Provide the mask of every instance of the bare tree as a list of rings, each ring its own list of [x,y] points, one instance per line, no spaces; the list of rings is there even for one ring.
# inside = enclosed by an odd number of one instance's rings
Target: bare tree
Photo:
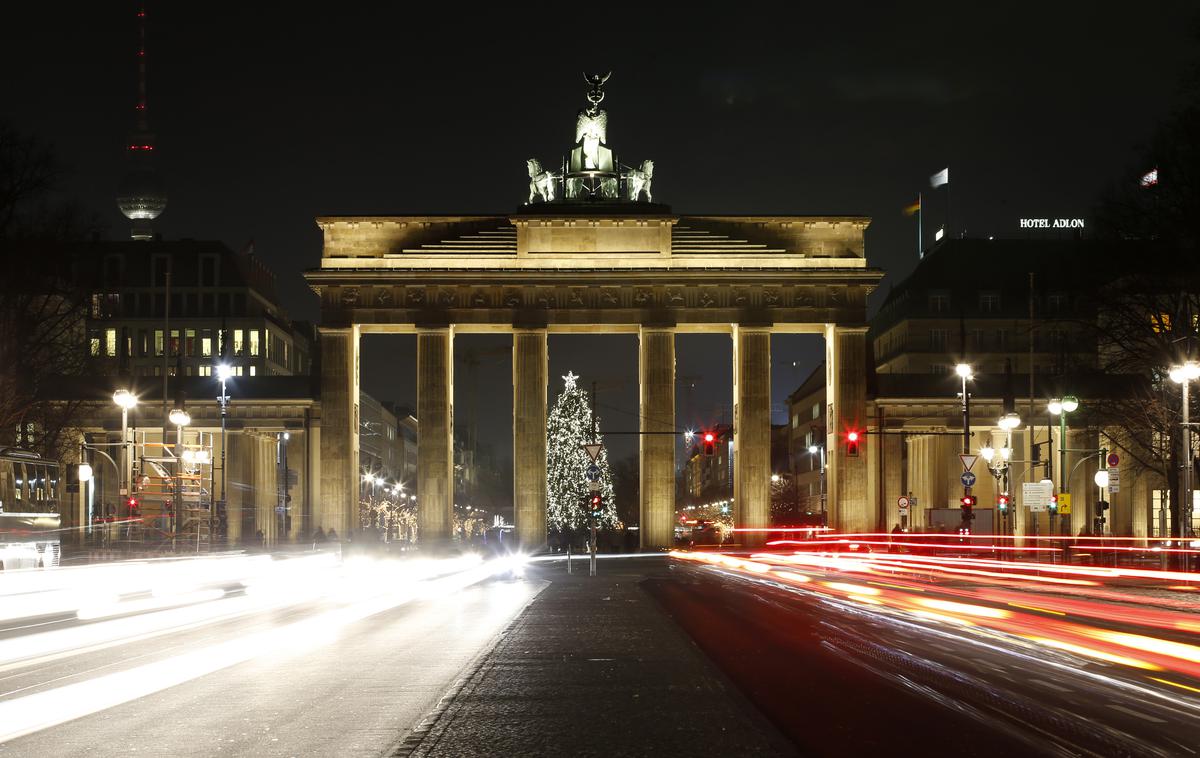
[[[57,457],[77,410],[77,402],[50,400],[51,390],[60,377],[82,374],[86,364],[86,291],[71,260],[70,242],[84,238],[90,228],[76,207],[56,196],[64,172],[51,150],[32,137],[23,136],[9,125],[0,124],[0,291],[0,439],[30,447],[50,457]]]

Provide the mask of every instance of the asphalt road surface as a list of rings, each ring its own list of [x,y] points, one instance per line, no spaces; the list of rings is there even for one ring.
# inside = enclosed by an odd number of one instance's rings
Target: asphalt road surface
[[[90,755],[221,756],[382,755],[429,713],[458,675],[545,586],[544,582],[508,580],[481,572],[466,576],[457,570],[421,578],[379,576],[379,583],[342,577],[324,594],[312,586],[283,588],[265,583],[260,606],[236,605],[248,596],[228,589],[221,598],[138,613],[120,613],[101,619],[80,620],[77,614],[60,613],[0,622],[0,734],[0,755]],[[47,639],[82,632],[87,638]],[[175,613],[160,625],[154,619]]]
[[[1035,755],[1152,756],[1196,755],[1200,748],[1199,618],[1193,586],[1181,585],[1173,592],[1105,577],[1000,570],[947,561],[906,573],[907,556],[880,556],[880,563],[836,556],[801,556],[795,561],[767,556],[693,556],[675,562],[674,576],[649,580],[646,588],[743,691],[806,755],[912,754],[970,756]],[[1055,576],[1077,583],[1056,583]]]

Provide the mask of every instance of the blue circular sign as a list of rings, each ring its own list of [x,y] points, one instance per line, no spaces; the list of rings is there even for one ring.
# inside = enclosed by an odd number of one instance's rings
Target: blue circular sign
[[[976,477],[971,471],[966,471],[961,475],[960,480],[963,486],[969,487],[974,485],[976,481]]]
[[[588,479],[594,481],[600,479],[600,469],[595,464],[591,464],[587,470],[587,475]]]

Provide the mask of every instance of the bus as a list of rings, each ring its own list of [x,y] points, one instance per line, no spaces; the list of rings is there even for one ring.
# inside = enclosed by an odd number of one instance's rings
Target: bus
[[[36,453],[18,448],[0,448],[0,571],[28,568],[48,569],[59,566],[61,557],[60,532],[61,525],[60,502],[63,486],[58,462],[44,459]]]

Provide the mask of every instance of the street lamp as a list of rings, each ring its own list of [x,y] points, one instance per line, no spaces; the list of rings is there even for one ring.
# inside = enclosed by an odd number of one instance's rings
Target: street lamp
[[[1068,395],[1061,398],[1051,399],[1048,404],[1049,414],[1058,416],[1060,421],[1059,450],[1059,465],[1060,493],[1064,494],[1069,492],[1069,483],[1066,468],[1066,458],[1067,448],[1066,432],[1067,428],[1066,421],[1067,415],[1077,410],[1079,406],[1079,400],[1074,396]]]
[[[1169,372],[1170,379],[1182,387],[1182,424],[1184,448],[1183,473],[1183,496],[1180,503],[1180,524],[1177,530],[1181,539],[1190,537],[1193,501],[1192,462],[1192,445],[1189,414],[1189,390],[1190,382],[1200,378],[1200,363],[1189,361],[1181,365],[1172,367]]]
[[[124,501],[128,502],[127,497],[132,494],[131,470],[132,458],[128,445],[128,412],[137,405],[138,401],[136,396],[127,389],[119,389],[113,393],[113,400],[121,409],[122,418],[121,449],[122,460],[119,472],[118,483],[118,492]]]
[[[226,474],[226,416],[228,416],[229,396],[226,390],[226,382],[233,374],[233,368],[226,363],[217,363],[217,379],[221,379],[221,396],[216,399],[221,405],[221,505],[223,511],[229,497],[227,489],[229,478]],[[212,509],[209,513],[210,524],[209,531],[215,531],[220,518],[217,514],[217,509]],[[224,343],[224,337],[222,337],[222,346]]]
[[[171,411],[168,417],[169,421],[177,427],[176,457],[176,474],[174,526],[173,532],[177,535],[183,523],[182,518],[182,466],[183,428],[191,423],[191,418],[187,411],[181,408],[176,408]]]
[[[821,524],[822,528],[827,527],[826,498],[826,460],[824,447],[813,444],[809,446],[808,450],[810,454],[815,455],[819,453],[820,469],[820,495],[821,517]]]

